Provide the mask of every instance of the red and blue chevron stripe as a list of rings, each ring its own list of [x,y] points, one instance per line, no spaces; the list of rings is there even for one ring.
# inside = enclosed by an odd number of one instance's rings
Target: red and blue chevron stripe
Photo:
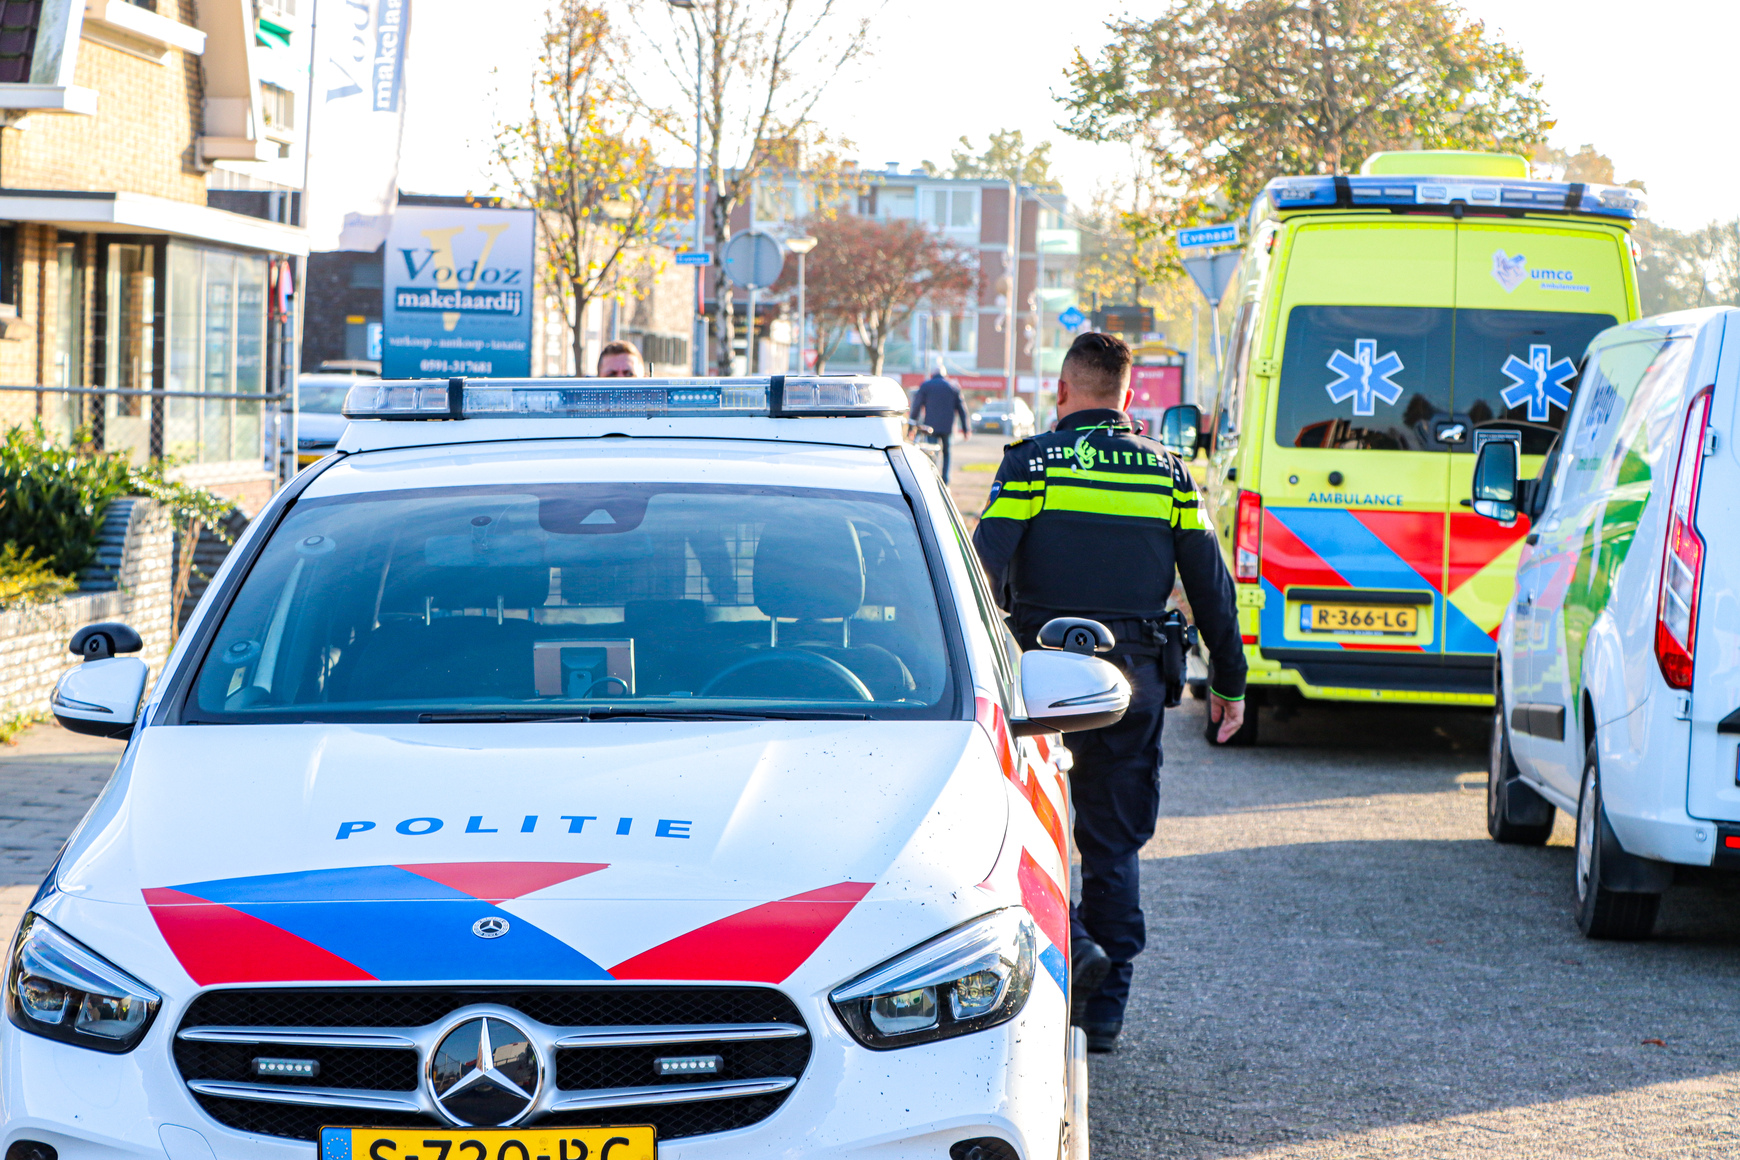
[[[1266,598],[1260,617],[1260,643],[1291,649],[1439,652],[1486,655],[1494,653],[1494,638],[1444,595],[1444,576],[1448,564],[1452,590],[1510,546],[1527,529],[1499,529],[1488,520],[1475,524],[1454,523],[1452,540],[1446,553],[1446,516],[1440,512],[1354,511],[1342,508],[1265,507],[1261,576]],[[1433,606],[1434,637],[1428,644],[1360,643],[1290,639],[1285,634],[1285,592],[1293,587],[1358,588],[1421,592]],[[1499,530],[1496,536],[1482,524]]]
[[[843,883],[758,905],[672,939],[607,969],[574,947],[498,905],[606,868],[608,864],[515,862],[353,867],[224,879],[142,891],[156,924],[176,957],[198,985],[266,982],[707,979],[781,982],[797,969],[870,890],[872,883]],[[471,930],[479,918],[508,918],[506,934],[480,939]]]

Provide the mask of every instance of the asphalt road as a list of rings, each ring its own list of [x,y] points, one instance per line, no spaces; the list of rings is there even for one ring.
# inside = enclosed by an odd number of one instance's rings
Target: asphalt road
[[[1095,1160],[1161,1157],[1699,1157],[1735,1154],[1740,1127],[1740,880],[1692,871],[1668,895],[1655,939],[1634,945],[1585,941],[1572,921],[1571,820],[1562,816],[1547,848],[1499,847],[1484,834],[1485,713],[1326,706],[1303,709],[1286,722],[1264,709],[1263,743],[1252,750],[1210,749],[1202,738],[1203,706],[1189,700],[1167,720],[1161,822],[1142,864],[1150,949],[1137,962],[1133,1000],[1118,1054],[1092,1057],[1091,1119]],[[982,437],[957,448],[954,494],[969,519],[980,509],[1001,441]]]

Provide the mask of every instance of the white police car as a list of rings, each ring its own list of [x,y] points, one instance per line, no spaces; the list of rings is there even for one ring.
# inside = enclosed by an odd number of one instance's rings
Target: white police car
[[[994,1160],[1085,1155],[1085,1066],[1068,1026],[1067,795],[1049,730],[1096,726],[1122,714],[1129,687],[1094,651],[1092,625],[1066,630],[1073,649],[1020,655],[994,609],[957,517],[924,457],[900,440],[905,395],[889,380],[776,378],[684,381],[367,382],[353,389],[340,450],[297,478],[256,519],[211,587],[141,710],[145,672],[124,625],[85,630],[54,707],[67,726],[131,737],[117,773],[34,900],[9,960],[0,1080],[9,1160],[152,1156],[196,1160],[645,1160],[766,1155]]]
[[[1516,443],[1498,440],[1483,447],[1477,460],[1473,505],[1512,528],[1520,555],[1515,594],[1498,636],[1499,671],[1488,794],[1489,833],[1500,842],[1544,844],[1557,808],[1576,816],[1576,916],[1590,937],[1635,938],[1649,934],[1675,864],[1740,868],[1740,538],[1735,537],[1740,478],[1735,407],[1740,388],[1740,310],[1722,308],[1658,316],[1604,331],[1589,345],[1570,415],[1538,481],[1517,485]]]

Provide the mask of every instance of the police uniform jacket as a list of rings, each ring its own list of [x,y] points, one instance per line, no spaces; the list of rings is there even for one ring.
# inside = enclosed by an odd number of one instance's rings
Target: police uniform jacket
[[[1182,580],[1204,644],[1214,664],[1214,692],[1231,700],[1243,697],[1246,674],[1233,584],[1202,511],[1195,485],[1183,462],[1157,441],[1135,434],[1129,416],[1114,409],[1091,409],[1068,414],[1054,430],[1009,445],[997,474],[989,503],[974,534],[974,545],[990,577],[1000,606],[1009,611],[1017,632],[1031,632],[1056,615],[1085,616],[1119,627],[1162,616],[1178,575]]]

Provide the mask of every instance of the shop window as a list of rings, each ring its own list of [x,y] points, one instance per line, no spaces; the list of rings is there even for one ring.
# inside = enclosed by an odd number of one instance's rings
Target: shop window
[[[380,261],[371,257],[351,264],[349,268],[349,286],[354,289],[374,289],[383,287],[383,269]]]
[[[169,254],[168,377],[170,389],[201,392],[214,398],[169,398],[164,439],[165,453],[199,462],[262,460],[264,402],[220,397],[233,394],[255,395],[264,393],[266,382],[266,316],[267,262],[263,256],[174,244]]]
[[[105,291],[106,313],[104,386],[126,392],[148,392],[155,389],[154,363],[156,352],[155,300],[156,296],[155,245],[114,243],[107,245]],[[103,441],[106,449],[127,451],[137,460],[150,454],[151,401],[141,394],[105,395]]]

